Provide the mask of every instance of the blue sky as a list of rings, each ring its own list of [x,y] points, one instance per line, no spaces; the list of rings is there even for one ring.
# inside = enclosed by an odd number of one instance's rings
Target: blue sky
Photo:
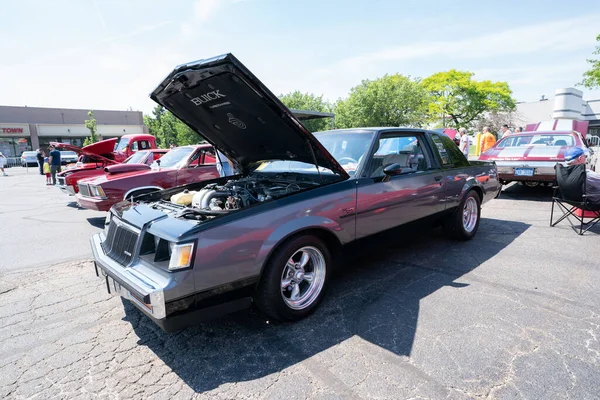
[[[147,96],[175,65],[228,52],[235,54],[276,94],[297,90],[322,95],[331,101],[347,96],[349,90],[363,79],[374,79],[385,74],[399,73],[419,78],[454,68],[475,72],[475,78],[508,81],[517,101],[536,101],[543,95],[551,98],[556,88],[573,86],[580,80],[596,43],[595,38],[600,31],[600,1],[582,0],[573,3],[540,1],[409,1],[377,0],[363,1],[319,0],[179,0],[175,1],[127,0],[3,1],[0,29],[0,105],[18,105],[99,109],[132,109],[150,112],[154,104]],[[600,98],[600,91],[584,91],[584,98]]]

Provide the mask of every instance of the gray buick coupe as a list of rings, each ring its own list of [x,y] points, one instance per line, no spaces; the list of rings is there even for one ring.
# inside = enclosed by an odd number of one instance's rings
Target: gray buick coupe
[[[495,162],[469,162],[447,135],[425,130],[389,127],[335,130],[311,134],[273,94],[231,54],[178,66],[151,94],[151,98],[170,111],[228,158],[219,160],[233,172],[228,176],[151,193],[114,205],[108,214],[104,231],[91,237],[96,273],[106,281],[108,291],[126,298],[167,332],[255,304],[263,313],[274,319],[292,321],[306,317],[318,307],[330,282],[336,259],[347,244],[370,235],[410,223],[441,225],[450,238],[470,240],[478,230],[481,205],[496,196],[500,189]]]

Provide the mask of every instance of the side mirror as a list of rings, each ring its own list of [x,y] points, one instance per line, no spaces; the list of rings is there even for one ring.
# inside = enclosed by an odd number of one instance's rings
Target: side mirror
[[[394,163],[387,166],[383,169],[384,174],[389,177],[392,176],[399,175],[403,172],[402,166],[396,163]]]

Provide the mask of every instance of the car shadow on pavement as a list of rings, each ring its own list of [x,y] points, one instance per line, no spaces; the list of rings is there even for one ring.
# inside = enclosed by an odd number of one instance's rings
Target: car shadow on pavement
[[[553,193],[552,186],[539,185],[534,187],[529,187],[518,183],[514,183],[504,187],[498,198],[503,199],[507,199],[524,200],[544,202],[551,202]]]
[[[105,228],[105,224],[106,218],[104,217],[89,217],[91,218],[87,218],[87,220],[89,223],[91,225],[97,228],[103,229]]]
[[[254,380],[278,372],[323,352],[353,337],[358,337],[400,356],[410,356],[415,336],[420,307],[420,300],[445,287],[457,289],[469,285],[456,281],[496,255],[531,226],[525,223],[482,218],[477,236],[469,242],[453,241],[445,238],[439,229],[425,232],[389,232],[370,238],[345,249],[346,257],[341,262],[323,303],[312,316],[294,323],[284,323],[269,321],[256,310],[247,310],[174,333],[165,333],[127,301],[123,300],[126,315],[124,319],[130,321],[139,339],[138,344],[146,346],[160,358],[194,391],[201,392],[216,388],[225,383]]]

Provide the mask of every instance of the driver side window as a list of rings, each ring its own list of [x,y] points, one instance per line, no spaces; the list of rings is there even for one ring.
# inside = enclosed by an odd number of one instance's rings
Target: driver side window
[[[429,166],[423,147],[418,135],[386,135],[380,137],[375,148],[376,149],[370,159],[367,176],[374,178],[379,178],[385,176],[383,170],[388,166],[394,164],[398,164],[402,170],[401,174],[411,173],[428,170]]]

